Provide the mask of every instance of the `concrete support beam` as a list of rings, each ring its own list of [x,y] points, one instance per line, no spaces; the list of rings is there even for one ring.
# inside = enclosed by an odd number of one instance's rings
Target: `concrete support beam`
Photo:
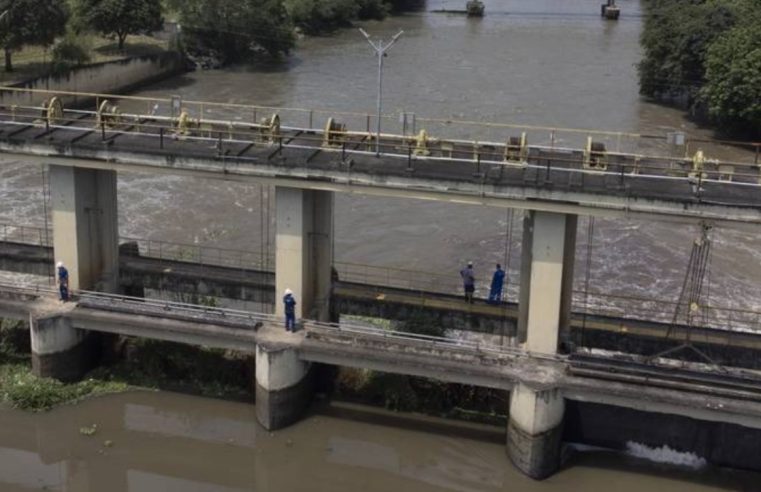
[[[333,205],[334,199],[333,192],[315,191],[278,187],[276,191],[276,314],[284,316],[284,307],[281,301],[285,288],[291,288],[297,301],[296,314],[297,319],[307,318],[323,321],[330,321],[330,300],[333,251]]]
[[[571,306],[577,217],[573,215],[531,211],[526,213],[524,223],[518,329],[518,338],[529,352],[556,353],[561,331],[566,332],[569,328]]]
[[[529,477],[540,480],[548,477],[557,471],[560,465],[562,430],[565,406],[562,394],[559,389],[535,390],[519,383],[510,394],[510,411],[507,435],[507,450],[509,458],[518,469]]]
[[[301,361],[295,349],[275,348],[269,348],[259,344],[256,349],[256,413],[257,419],[262,426],[268,430],[277,430],[288,426],[299,420],[310,404],[314,390],[313,371],[310,363]]]
[[[40,377],[49,377],[68,382],[78,380],[98,362],[99,356],[99,346],[97,334],[83,330],[73,328],[71,320],[60,313],[50,316],[30,316],[30,324],[33,373]]]
[[[83,289],[116,292],[118,285],[118,267],[119,263],[118,246],[117,181],[116,171],[88,169],[50,165],[50,184],[53,232],[54,253],[56,261],[63,261],[69,271],[71,291]]]

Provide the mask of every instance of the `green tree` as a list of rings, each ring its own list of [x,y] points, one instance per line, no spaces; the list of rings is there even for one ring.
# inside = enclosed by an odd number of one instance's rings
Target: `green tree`
[[[201,49],[211,49],[221,53],[227,62],[249,58],[259,50],[263,50],[271,56],[277,56],[288,53],[294,44],[293,24],[281,0],[188,0],[181,2],[174,2],[170,5],[178,7],[184,40],[187,46],[195,46]]]
[[[148,34],[159,30],[163,27],[162,6],[162,0],[75,0],[75,11],[79,24],[90,28],[107,36],[115,36],[118,41],[118,49],[122,51],[127,35]]]
[[[653,97],[661,95],[672,96],[686,95],[692,101],[702,84],[705,71],[704,65],[706,51],[711,42],[734,25],[738,18],[736,5],[734,1],[661,0],[649,2],[648,17],[641,36],[641,42],[644,52],[643,60],[638,66],[641,94]]]
[[[69,12],[65,0],[0,0],[0,14],[4,12],[4,16],[0,23],[0,38],[5,54],[5,70],[10,73],[13,69],[12,58],[12,53],[27,45],[48,46],[52,45],[56,37],[64,33]]]
[[[718,39],[709,47],[706,57],[706,83],[701,93],[702,99],[706,105],[710,116],[726,129],[734,131],[746,130],[747,133],[761,134],[761,22],[750,22],[745,25],[734,28]]]
[[[314,34],[323,31],[350,25],[352,20],[356,19],[359,12],[359,6],[356,0],[284,0],[285,7],[293,22],[307,33]]]

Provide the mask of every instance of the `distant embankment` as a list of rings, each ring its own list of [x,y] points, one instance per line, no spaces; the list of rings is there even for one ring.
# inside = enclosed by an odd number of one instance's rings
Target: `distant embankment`
[[[62,73],[51,74],[16,83],[9,86],[21,89],[33,89],[55,91],[106,94],[120,94],[136,88],[180,73],[185,70],[185,63],[182,55],[174,51],[161,53],[131,57],[118,60],[79,66]],[[30,92],[22,92],[16,93],[3,91],[0,95],[0,105],[40,105],[48,96],[44,94],[37,94]],[[71,98],[65,101],[68,106],[84,102]]]

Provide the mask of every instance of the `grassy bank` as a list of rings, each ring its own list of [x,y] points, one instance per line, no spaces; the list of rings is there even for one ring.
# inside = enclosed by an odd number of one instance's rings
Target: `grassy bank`
[[[124,50],[118,50],[116,43],[111,39],[95,35],[81,35],[78,40],[89,56],[87,63],[98,63],[112,61],[133,56],[145,55],[165,52],[168,48],[168,42],[149,36],[131,36],[125,45]],[[45,75],[50,73],[55,69],[51,49],[35,46],[26,46],[21,50],[14,53],[13,60],[14,69],[11,73],[0,69],[0,84],[6,85]]]

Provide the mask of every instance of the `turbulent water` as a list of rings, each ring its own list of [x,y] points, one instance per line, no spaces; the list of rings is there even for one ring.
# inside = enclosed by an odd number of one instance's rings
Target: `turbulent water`
[[[319,415],[273,437],[255,427],[252,407],[169,395],[138,394],[101,400],[39,416],[0,412],[0,481],[23,491],[47,486],[67,490],[287,491],[292,490],[604,490],[615,485],[616,490],[720,490],[743,488],[731,475],[675,472],[598,452],[576,457],[562,473],[541,485],[522,478],[508,466],[503,445],[489,438],[485,441],[446,432],[425,432]],[[419,116],[657,134],[680,128],[695,136],[711,136],[685,119],[681,111],[643,102],[637,94],[636,72],[642,16],[637,1],[621,0],[622,18],[616,23],[599,19],[599,0],[486,0],[487,15],[483,20],[421,12],[363,25],[371,34],[388,38],[402,28],[405,33],[386,58],[384,112],[414,111]],[[513,245],[506,244],[507,213],[503,210],[428,202],[341,195],[337,197],[336,260],[452,274],[454,286],[462,262],[473,259],[481,279],[510,251],[510,293],[514,298],[519,256],[519,223],[516,218]],[[359,32],[349,29],[326,37],[305,39],[285,65],[190,73],[141,90],[139,95],[181,94],[185,99],[374,112],[376,71],[374,53]],[[262,226],[267,201],[258,187],[215,181],[124,174],[119,181],[120,235],[259,251],[271,249],[272,227]],[[597,219],[592,247],[590,285],[596,291],[676,300],[696,230],[691,226],[637,221]],[[710,303],[754,309],[761,305],[761,242],[755,230],[715,229],[710,279]],[[0,222],[44,226],[40,167],[6,161],[0,168]],[[580,223],[576,283],[580,287],[585,277],[586,221]],[[711,158],[748,159],[741,149],[710,144],[704,148]],[[78,435],[77,428],[90,422],[103,422],[103,432],[92,440]],[[460,8],[462,1],[430,1],[427,9]],[[114,448],[103,448],[103,439],[114,439]]]

